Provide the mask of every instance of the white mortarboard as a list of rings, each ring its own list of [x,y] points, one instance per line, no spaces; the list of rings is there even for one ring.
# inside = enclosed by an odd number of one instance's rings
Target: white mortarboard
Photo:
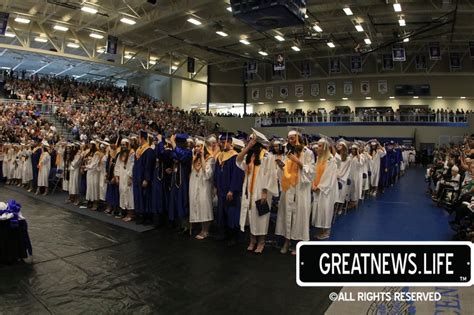
[[[234,137],[232,137],[232,146],[238,148],[244,148],[245,146],[245,145],[244,141],[241,140]]]
[[[253,128],[251,128],[253,132],[253,133],[256,137],[257,142],[259,142],[264,145],[268,145],[269,144],[269,140],[268,139],[264,134]]]
[[[202,137],[196,136],[195,139],[195,144],[198,145],[204,145],[205,143],[205,139]]]
[[[452,167],[452,171],[459,172],[459,168],[455,165]]]
[[[211,143],[210,144],[218,142],[217,141],[216,137],[215,135],[211,135],[207,138],[207,142]]]
[[[48,142],[44,140],[43,142],[42,140],[42,145],[48,147],[50,146]]]
[[[295,135],[302,134],[303,128],[295,127],[288,127],[289,130],[288,135],[289,136]]]
[[[130,142],[127,138],[123,138],[121,141],[121,145],[122,144],[130,143]]]

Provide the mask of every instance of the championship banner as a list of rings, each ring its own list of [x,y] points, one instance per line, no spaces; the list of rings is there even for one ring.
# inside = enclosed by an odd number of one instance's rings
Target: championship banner
[[[10,13],[0,12],[0,35],[5,35],[8,22],[9,14]]]
[[[272,67],[272,78],[275,79],[283,79],[285,75],[285,71],[277,70],[274,69],[274,67]]]
[[[343,91],[345,95],[351,95],[353,92],[353,85],[352,81],[345,81],[344,83],[344,87]]]
[[[355,55],[351,56],[351,72],[362,72],[362,59],[360,55]]]
[[[471,60],[474,60],[474,42],[469,42],[469,46],[470,56]]]
[[[457,70],[461,69],[461,57],[460,53],[450,53],[450,69],[453,70]]]
[[[311,84],[311,92],[310,90],[311,96],[319,96],[320,92],[320,84],[318,83],[315,83]]]
[[[300,68],[300,76],[305,78],[309,78],[311,75],[311,65],[309,60],[303,60],[305,61],[301,61]]]
[[[426,70],[427,68],[427,63],[426,56],[424,55],[417,55],[415,58],[416,71],[417,70]]]
[[[329,62],[329,72],[332,73],[340,73],[341,71],[340,60],[337,58],[333,59],[330,59]]]
[[[393,61],[406,61],[405,48],[403,47],[394,47],[396,46],[392,47],[392,55]]]
[[[331,81],[327,83],[327,94],[331,96],[335,95],[336,93],[336,83]]]
[[[430,42],[429,45],[429,52],[430,60],[441,60],[441,53],[440,46],[439,42]]]
[[[251,97],[252,95],[252,100],[257,100],[259,99],[259,95],[260,89],[258,88],[253,88],[252,90]]]
[[[247,72],[250,73],[254,73],[252,74],[258,73],[258,65],[256,61],[249,61],[251,62],[247,62]]]
[[[394,65],[392,55],[388,54],[384,54],[383,57],[383,70],[387,71],[388,70],[392,70],[394,69]]]
[[[273,99],[273,87],[266,87],[265,91],[265,95],[266,99],[270,100]]]
[[[295,85],[295,96],[298,97],[302,97],[304,94],[304,86],[302,84],[299,84]]]
[[[386,94],[388,91],[388,85],[387,80],[378,80],[378,92],[381,94]]]
[[[106,48],[106,52],[109,54],[117,54],[118,44],[118,37],[117,37],[109,35],[108,34]]]
[[[277,54],[275,57],[274,63],[273,67],[275,71],[281,71],[285,70],[285,58],[283,54]]]
[[[368,81],[361,81],[360,87],[361,93],[361,94],[366,95],[370,93],[370,82]]]
[[[280,89],[280,97],[285,98],[289,97],[288,96],[288,87],[286,86],[281,86]]]
[[[244,72],[244,77],[245,81],[250,81],[254,80],[254,73],[249,72],[245,71]]]
[[[188,57],[187,60],[187,69],[188,73],[195,73],[195,60],[194,58]]]

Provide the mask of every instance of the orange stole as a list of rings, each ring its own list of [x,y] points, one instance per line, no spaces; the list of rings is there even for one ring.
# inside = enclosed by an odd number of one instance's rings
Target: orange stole
[[[138,160],[141,156],[150,146],[149,147],[148,143],[146,143],[144,144],[138,148],[135,154],[136,160]]]
[[[316,174],[314,179],[312,183],[312,188],[315,189],[317,188],[319,184],[323,174],[325,170],[327,165],[327,161],[324,161],[321,163],[316,164]]]
[[[282,190],[286,192],[290,187],[296,187],[297,183],[298,183],[299,173],[299,168],[298,164],[288,159],[285,164],[285,166],[283,169],[283,174],[281,182]]]
[[[260,165],[256,166],[255,167],[254,162],[255,156],[252,156],[251,161],[251,163],[247,165],[247,179],[249,175],[252,174],[249,190],[251,200],[253,192],[254,189],[256,176],[259,170]],[[260,153],[260,160],[262,163],[262,160],[266,152],[266,150],[262,149]]]

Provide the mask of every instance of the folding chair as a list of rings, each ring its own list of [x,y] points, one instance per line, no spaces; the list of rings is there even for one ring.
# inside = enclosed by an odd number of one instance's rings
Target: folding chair
[[[49,187],[52,187],[51,193],[53,194],[55,193],[57,188],[62,181],[63,175],[63,170],[54,168],[52,170],[51,168],[49,179]]]

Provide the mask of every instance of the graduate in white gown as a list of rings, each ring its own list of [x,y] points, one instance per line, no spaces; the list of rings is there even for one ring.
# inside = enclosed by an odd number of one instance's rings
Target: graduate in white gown
[[[376,140],[371,140],[369,152],[370,160],[369,159],[371,174],[370,178],[371,194],[376,195],[380,178],[381,162],[381,158],[383,158],[386,154],[385,148]]]
[[[363,167],[365,160],[364,155],[359,153],[359,148],[357,144],[353,144],[351,147],[351,154],[349,158],[351,161],[351,173],[350,178],[351,182],[350,197],[350,203],[349,208],[356,208],[360,199],[362,198],[363,188]]]
[[[134,219],[134,203],[132,181],[132,175],[134,159],[134,153],[130,146],[130,141],[127,139],[122,139],[121,142],[120,152],[114,170],[114,175],[119,185],[120,200],[119,201],[121,210],[127,211],[127,216],[123,220],[128,222]]]
[[[326,239],[330,237],[330,230],[332,222],[335,204],[338,191],[338,184],[337,179],[338,173],[336,160],[330,152],[330,142],[324,137],[317,142],[317,159],[315,169],[315,176],[312,185],[313,198],[312,207],[312,225],[318,228],[317,239]]]
[[[100,154],[101,158],[100,158],[98,166],[99,178],[99,199],[101,202],[105,202],[106,198],[107,185],[106,176],[106,164],[108,156],[108,152],[110,144],[104,141],[101,141],[99,146],[100,150]]]
[[[303,140],[298,131],[292,130],[288,135],[287,152],[282,161],[277,159],[280,168],[278,172],[281,179],[281,198],[279,204],[275,234],[280,235],[285,237],[285,241],[281,250],[282,255],[287,253],[290,245],[290,240],[300,240],[307,241],[311,238],[309,236],[311,205],[311,186],[314,176],[314,155],[311,150],[303,146]],[[292,251],[292,255],[296,255],[296,251]]]
[[[75,144],[71,149],[70,153],[73,158],[69,165],[69,179],[68,184],[69,200],[76,205],[78,205],[80,201],[79,199],[80,183],[81,172],[82,158],[82,152],[79,148],[79,144]]]
[[[351,161],[348,154],[348,142],[342,139],[337,142],[336,147],[337,152],[335,156],[338,168],[338,176],[337,174],[338,182],[338,192],[336,198],[336,210],[339,215],[342,211],[342,208],[345,203],[349,201],[350,183],[351,165]]]
[[[90,141],[90,151],[87,158],[85,166],[85,170],[87,171],[86,178],[87,183],[86,192],[86,200],[89,202],[88,205],[91,210],[96,211],[97,209],[98,203],[100,196],[99,171],[99,166],[101,158],[101,154],[97,147],[97,143],[94,141]]]
[[[41,192],[42,188],[44,190],[43,194],[47,196],[49,183],[48,180],[51,167],[51,158],[49,152],[50,147],[48,143],[49,142],[43,141],[42,146],[43,144],[42,152],[39,160],[38,167],[39,170],[38,175],[38,187],[36,192],[37,196]]]
[[[261,133],[253,129],[253,133],[249,142],[245,148],[238,154],[236,161],[237,166],[245,172],[242,190],[242,197],[240,217],[240,223],[241,231],[245,232],[245,226],[250,225],[250,243],[246,251],[253,251],[259,255],[263,252],[265,245],[265,238],[268,233],[268,229],[270,217],[270,210],[273,196],[278,194],[277,170],[275,167],[275,157],[264,148],[269,145],[269,140]],[[260,212],[257,208],[257,202],[261,203],[260,208]],[[262,207],[265,203],[266,207]]]
[[[195,146],[193,152],[193,158],[189,184],[189,223],[201,223],[201,232],[197,235],[195,239],[202,240],[208,237],[210,225],[213,219],[213,207],[212,203],[213,197],[213,177],[215,160],[209,148],[203,139],[197,138],[195,141]]]
[[[32,152],[29,146],[25,146],[23,153],[22,175],[22,183],[25,187],[29,186],[31,181],[33,178],[33,173],[31,160],[31,156]]]

